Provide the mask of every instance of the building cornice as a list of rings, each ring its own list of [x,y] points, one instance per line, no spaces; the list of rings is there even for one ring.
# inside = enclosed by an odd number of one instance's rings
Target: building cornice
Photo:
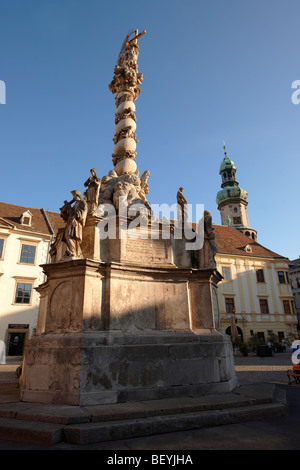
[[[214,256],[223,255],[229,257],[236,258],[240,258],[244,260],[251,260],[252,258],[256,260],[259,259],[263,260],[267,262],[274,261],[286,261],[288,264],[289,259],[285,257],[267,257],[256,255],[246,255],[233,253],[227,252],[219,252]]]

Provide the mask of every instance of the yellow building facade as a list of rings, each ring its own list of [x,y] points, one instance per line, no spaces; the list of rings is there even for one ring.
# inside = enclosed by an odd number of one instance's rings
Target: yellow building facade
[[[288,276],[288,259],[276,255],[272,256],[270,252],[254,242],[248,242],[247,237],[236,231],[236,235],[231,233],[231,238],[235,238],[237,244],[232,245],[232,252],[236,246],[236,253],[222,252],[221,232],[224,236],[235,229],[227,227],[214,227],[218,232],[219,252],[216,256],[217,269],[223,275],[223,279],[218,286],[218,295],[221,329],[230,335],[231,314],[235,312],[238,330],[241,339],[246,342],[255,334],[267,340],[271,334],[275,334],[281,340],[285,340],[289,334],[297,335],[297,317],[294,304],[294,299]],[[245,255],[238,252],[241,245],[237,246],[240,241],[245,243],[244,247],[248,250]],[[265,255],[256,254],[258,247],[260,251],[266,251]]]

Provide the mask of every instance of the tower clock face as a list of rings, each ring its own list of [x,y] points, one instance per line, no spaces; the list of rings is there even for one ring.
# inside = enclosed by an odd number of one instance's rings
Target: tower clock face
[[[241,217],[233,217],[233,224],[236,225],[241,224]]]

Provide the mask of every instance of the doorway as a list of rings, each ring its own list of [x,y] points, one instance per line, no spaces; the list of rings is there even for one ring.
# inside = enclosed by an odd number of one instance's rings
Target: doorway
[[[22,356],[24,348],[26,336],[26,332],[10,332],[8,333],[7,344],[7,356]]]
[[[241,341],[243,341],[243,333],[240,327],[237,326],[238,336]],[[226,329],[225,333],[230,336],[231,334],[231,328],[229,325]]]

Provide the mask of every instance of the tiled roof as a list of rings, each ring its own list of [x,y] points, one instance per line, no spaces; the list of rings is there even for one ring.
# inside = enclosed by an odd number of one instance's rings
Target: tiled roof
[[[289,262],[289,266],[291,270],[295,269],[299,269],[300,267],[300,257],[294,260],[292,260]]]
[[[59,213],[43,210],[45,209],[40,209],[16,205],[3,202],[0,202],[0,218],[9,224],[11,224],[17,228],[30,232],[39,233],[50,235],[56,234],[58,229],[59,228],[64,226],[64,222]],[[21,214],[29,210],[32,215],[31,226],[20,223]]]
[[[266,248],[243,234],[236,229],[228,226],[218,225],[213,225],[215,237],[216,242],[220,253],[236,254],[245,256],[249,256],[273,258],[287,258]],[[251,252],[245,251],[245,246],[248,245],[251,247]]]

